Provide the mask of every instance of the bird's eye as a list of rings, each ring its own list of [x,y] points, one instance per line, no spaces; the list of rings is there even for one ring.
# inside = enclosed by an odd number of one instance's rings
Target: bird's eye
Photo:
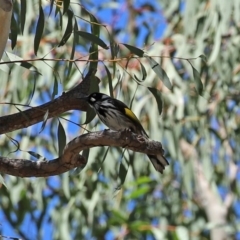
[[[90,100],[91,102],[95,102],[97,100],[93,97],[91,97]]]

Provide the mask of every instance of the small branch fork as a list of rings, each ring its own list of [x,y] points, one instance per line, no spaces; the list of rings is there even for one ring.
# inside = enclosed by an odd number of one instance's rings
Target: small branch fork
[[[64,150],[62,155],[58,158],[52,160],[46,161],[35,161],[23,159],[11,159],[3,157],[0,157],[0,169],[1,173],[7,174],[20,177],[48,177],[54,175],[58,175],[65,172],[77,167],[81,167],[83,168],[87,165],[87,160],[81,155],[78,153],[86,149],[101,146],[124,147],[134,151],[152,155],[164,154],[161,143],[147,139],[140,138],[135,134],[129,131],[120,131],[118,132],[110,130],[105,130],[101,131],[84,134],[74,139],[67,144]]]

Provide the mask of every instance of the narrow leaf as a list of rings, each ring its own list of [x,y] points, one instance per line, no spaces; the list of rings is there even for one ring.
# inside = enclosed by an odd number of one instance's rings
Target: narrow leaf
[[[195,86],[198,93],[198,94],[202,96],[203,94],[203,85],[201,81],[201,78],[199,73],[193,66],[190,62],[189,62],[191,66],[193,71],[193,75],[195,82]]]
[[[27,151],[27,153],[28,153],[32,156],[38,159],[42,159],[44,157],[39,154],[35,152],[31,151]]]
[[[86,119],[84,123],[82,124],[88,124],[89,123],[95,118],[96,114],[94,110],[95,109],[93,109],[89,107],[86,113]]]
[[[66,29],[64,34],[58,46],[59,47],[64,45],[67,41],[71,35],[72,33],[73,27],[72,22],[73,16],[73,12],[70,10],[67,11],[68,17],[68,21]]]
[[[152,93],[155,98],[157,102],[159,114],[160,116],[162,112],[163,103],[161,98],[161,94],[160,91],[155,88],[148,87],[149,91]]]
[[[144,51],[140,49],[135,47],[136,46],[132,46],[127,44],[122,44],[127,48],[128,48],[130,52],[135,54],[136,55],[140,57],[143,57],[144,53]]]
[[[78,43],[78,36],[76,35],[76,31],[78,31],[78,25],[75,17],[74,27],[73,36],[72,49],[70,57],[70,60],[73,60],[75,55],[75,47]],[[69,77],[71,72],[73,61],[70,61],[69,64],[67,76]]]
[[[121,181],[121,185],[123,185],[125,181],[127,174],[128,170],[124,165],[122,162],[120,165],[119,174],[119,176]]]
[[[167,88],[171,90],[172,88],[172,86],[170,81],[166,73],[161,67],[153,58],[146,56],[152,68],[152,69],[164,84]]]
[[[58,131],[58,146],[59,156],[61,156],[63,152],[64,148],[66,145],[66,136],[65,131],[60,121],[59,120]]]
[[[77,34],[89,41],[91,41],[91,42],[100,46],[105,49],[109,49],[109,47],[98,37],[90,33],[83,31],[77,31]]]
[[[30,63],[23,60],[24,61],[20,63],[20,66],[25,68],[31,71],[40,75],[42,75],[36,67]]]
[[[70,0],[64,0],[63,3],[63,14],[65,14],[68,10],[70,4]]]
[[[50,0],[50,4],[49,17],[51,14],[53,9],[54,1],[55,0]]]
[[[26,0],[21,0],[21,31],[23,35],[23,33],[25,24],[26,16]]]
[[[27,105],[30,105],[30,103],[34,95],[36,87],[36,82],[37,78],[35,73],[34,75],[33,79],[34,77],[33,86],[33,90],[31,92],[29,99],[27,101]]]
[[[111,97],[113,97],[113,90],[112,81],[112,77],[110,72],[106,65],[104,64],[105,69],[107,73],[108,80],[109,92]]]
[[[18,29],[18,25],[14,17],[14,14],[12,14],[11,23],[11,32],[9,36],[10,36],[11,42],[11,47],[13,50],[16,45],[17,41]]]
[[[207,63],[207,57],[204,55],[200,55],[199,57],[206,63]]]
[[[141,67],[142,75],[142,81],[144,81],[145,80],[147,76],[147,72],[143,64],[139,61]]]
[[[143,195],[147,194],[150,190],[150,187],[146,185],[147,186],[141,186],[143,187],[135,188],[137,189],[133,191],[128,197],[128,199],[134,199],[142,196]]]
[[[47,110],[43,117],[43,120],[41,128],[39,132],[40,134],[42,132],[46,124],[48,118],[49,112],[49,110]]]
[[[36,30],[36,34],[34,40],[34,52],[36,56],[37,54],[37,53],[39,46],[41,38],[43,33],[44,25],[44,13],[42,8],[40,5],[39,10],[39,18],[37,24]]]
[[[96,44],[93,42],[92,41],[91,48],[90,46],[89,51],[90,69],[97,69],[98,65],[98,44]],[[91,24],[91,32],[95,37],[99,38],[100,30],[99,24],[94,24],[99,22],[97,20],[95,17],[95,16],[88,12],[90,18]],[[91,61],[92,60],[94,61]]]
[[[54,74],[54,83],[53,90],[51,98],[53,100],[58,93],[58,82],[56,77]]]

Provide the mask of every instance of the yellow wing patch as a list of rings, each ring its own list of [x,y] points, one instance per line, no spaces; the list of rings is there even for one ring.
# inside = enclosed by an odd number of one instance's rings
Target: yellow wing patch
[[[125,112],[126,115],[130,118],[139,123],[140,123],[138,119],[134,113],[129,109],[128,108],[124,108]]]

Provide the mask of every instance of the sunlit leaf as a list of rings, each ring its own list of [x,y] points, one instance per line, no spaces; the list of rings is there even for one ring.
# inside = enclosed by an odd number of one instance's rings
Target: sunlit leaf
[[[161,98],[161,94],[160,91],[155,88],[148,87],[149,91],[152,93],[156,100],[158,108],[159,115],[161,115],[162,111],[163,103]]]
[[[44,25],[44,13],[42,8],[40,5],[39,10],[39,16],[36,29],[36,32],[34,40],[34,52],[36,56],[38,51],[38,50],[41,39],[43,33]]]
[[[172,88],[171,82],[170,82],[169,78],[166,73],[161,67],[153,58],[146,56],[146,57],[148,60],[152,69],[164,84],[167,88],[171,90]]]
[[[143,195],[147,194],[150,190],[150,187],[146,185],[145,186],[141,186],[141,187],[135,189],[128,197],[128,199],[134,199],[142,196]]]
[[[26,61],[22,58],[12,53],[5,51],[7,52],[5,52],[8,57],[10,61],[13,61],[15,65],[17,65],[25,68],[31,71],[32,72],[36,73],[40,75],[42,75],[36,67],[30,63]],[[18,62],[14,62],[15,61],[19,61]]]
[[[184,226],[177,226],[176,228],[176,232],[178,239],[182,239],[187,240],[191,239],[189,237],[189,233],[188,229]]]

